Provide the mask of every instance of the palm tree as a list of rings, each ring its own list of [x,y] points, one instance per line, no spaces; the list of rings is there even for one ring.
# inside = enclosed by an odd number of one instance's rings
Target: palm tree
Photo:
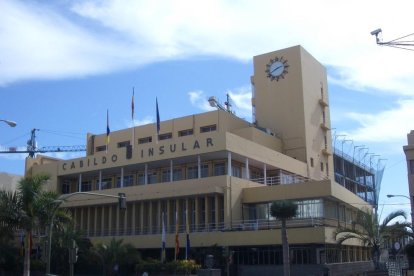
[[[0,248],[3,250],[0,250],[0,275],[7,275],[7,271],[12,271],[16,272],[19,258],[19,249],[14,241],[17,228],[17,226],[19,223],[19,214],[20,210],[18,207],[18,198],[16,192],[0,190]]]
[[[21,221],[19,226],[24,230],[26,238],[25,246],[24,263],[24,267],[23,276],[30,276],[30,260],[32,244],[32,232],[35,227],[39,217],[36,212],[41,208],[37,203],[38,200],[42,191],[42,186],[49,180],[49,176],[45,175],[38,175],[33,177],[26,177],[21,179],[18,184],[17,193],[19,198],[21,211],[22,211]]]
[[[112,270],[113,272],[115,266],[119,266],[123,264],[134,263],[138,262],[139,254],[134,247],[130,244],[123,244],[123,239],[116,240],[115,238],[112,238],[109,245],[103,244],[97,244],[93,249],[95,253],[100,259],[102,263],[104,275],[112,275]]]
[[[288,200],[282,201],[275,201],[271,203],[270,212],[271,216],[281,221],[282,226],[281,229],[281,234],[283,250],[283,266],[284,276],[290,276],[290,263],[289,248],[287,232],[286,225],[286,221],[296,216],[298,207],[296,203],[292,201]]]
[[[358,210],[356,218],[352,229],[346,228],[338,228],[335,234],[335,238],[338,244],[342,244],[346,241],[352,239],[359,240],[363,246],[370,247],[374,264],[376,269],[379,269],[379,259],[381,243],[388,237],[393,236],[397,234],[402,236],[409,235],[407,228],[410,224],[405,222],[403,223],[397,223],[390,225],[391,221],[399,217],[406,219],[406,213],[402,210],[398,210],[389,214],[380,225],[378,216],[366,209],[362,210]]]

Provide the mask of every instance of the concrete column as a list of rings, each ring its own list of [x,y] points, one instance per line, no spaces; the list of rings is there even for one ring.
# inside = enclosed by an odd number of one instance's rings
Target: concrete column
[[[161,233],[162,224],[161,223],[161,215],[162,217],[161,212],[162,204],[161,200],[158,200],[157,217],[156,219],[157,223],[157,229],[156,233]]]
[[[189,227],[190,221],[188,216],[192,213],[189,210],[189,200],[190,199],[186,198],[185,203],[185,223],[184,221],[185,226],[185,230],[186,232],[188,231],[189,233]]]
[[[148,216],[149,233],[152,233],[153,227],[153,213],[155,213],[153,209],[153,201],[150,201],[148,205],[149,207],[149,211],[147,212]]]
[[[144,230],[144,209],[145,205],[144,202],[141,202],[140,205],[140,233],[142,234]]]
[[[101,236],[104,236],[105,231],[107,231],[107,229],[105,229],[105,211],[106,207],[102,205],[100,208],[101,210],[101,217],[100,215],[101,223]]]
[[[263,166],[263,170],[264,180],[264,184],[267,185],[267,166],[264,162]]]
[[[228,176],[232,176],[232,167],[231,156],[231,152],[228,152],[227,157],[228,161],[227,164],[228,162],[227,174]]]
[[[201,177],[201,159],[200,155],[197,156],[198,166],[198,179],[202,178]]]
[[[145,164],[144,179],[144,184],[147,185],[148,183],[148,164]]]
[[[131,213],[131,225],[130,223],[131,230],[131,234],[134,235],[135,235],[135,228],[136,224],[135,224],[136,208],[136,204],[138,203],[134,202],[133,202],[131,206],[132,210],[131,208],[132,215]]]
[[[84,221],[84,213],[85,207],[80,207],[80,229],[84,229],[85,228]]]
[[[124,169],[122,166],[121,171],[120,187],[123,188],[124,186]]]
[[[209,226],[210,222],[209,217],[210,208],[209,203],[208,196],[204,196],[204,197],[205,211],[204,217],[205,223],[205,228],[209,229],[210,232],[210,224]]]
[[[171,158],[170,163],[170,182],[173,182],[173,161]]]
[[[98,219],[98,208],[96,205],[94,208],[94,236],[97,236],[97,232],[98,222],[97,217]]]
[[[220,214],[219,205],[219,198],[220,200],[219,194],[215,194],[214,197],[215,213],[215,226],[216,230],[218,229],[220,220],[219,219],[219,212]]]
[[[166,232],[168,233],[170,230],[171,221],[170,219],[172,211],[171,210],[171,201],[169,200],[167,200],[166,205],[167,203],[166,218]]]
[[[176,205],[174,216],[176,216],[175,226],[176,228],[178,225],[178,230],[179,232],[180,220],[181,215],[180,210],[180,204],[179,199],[176,199],[175,202],[175,207]],[[177,231],[177,227],[176,229],[175,231]]]
[[[79,192],[83,191],[81,190],[82,184],[82,174],[79,174],[79,176],[78,181],[79,179],[78,186],[78,192]]]
[[[248,180],[250,179],[249,164],[249,160],[246,156],[245,162],[245,166],[246,172],[245,178]]]
[[[114,235],[112,233],[113,228],[112,230],[112,207],[110,204],[108,207],[108,228],[109,234],[110,236]]]
[[[99,177],[98,190],[102,190],[102,171],[99,171]]]
[[[90,229],[91,231],[90,226],[91,212],[91,208],[93,207],[87,207],[87,226],[86,224],[87,232],[88,237],[90,234]]]
[[[198,231],[200,224],[200,207],[199,200],[200,200],[197,196],[194,200],[195,208],[194,206],[195,210],[195,223],[194,221],[195,226],[195,230]]]
[[[115,231],[115,235],[120,235],[120,222],[121,224],[120,217],[120,209],[118,208],[116,208],[116,229],[113,231]]]

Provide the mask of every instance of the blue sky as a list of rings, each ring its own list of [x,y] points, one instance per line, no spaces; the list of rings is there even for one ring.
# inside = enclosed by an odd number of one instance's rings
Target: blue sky
[[[365,145],[373,155],[372,162],[376,164],[380,158],[386,165],[380,199],[383,215],[403,206],[409,213],[408,199],[402,198],[387,199],[386,194],[408,195],[406,163],[402,148],[407,142],[406,134],[414,127],[414,66],[414,52],[377,46],[370,31],[382,27],[384,42],[410,33],[413,5],[412,1],[298,1],[236,1],[126,1],[75,1],[14,1],[2,0],[0,6],[0,119],[15,120],[19,126],[12,128],[0,123],[0,147],[25,146],[32,128],[38,128],[38,146],[85,145],[87,132],[103,134],[106,130],[106,110],[109,109],[111,131],[131,126],[130,109],[132,87],[135,87],[135,125],[155,122],[155,97],[158,97],[161,120],[178,117],[210,110],[206,98],[215,96],[224,103],[226,92],[232,96],[237,115],[251,121],[250,100],[251,96],[250,77],[253,73],[252,56],[300,44],[327,68],[328,74],[332,126],[336,134],[344,135],[353,142],[343,142],[344,151],[352,156],[355,146]],[[0,172],[24,174],[24,154],[0,155]],[[71,158],[80,154],[53,154],[60,158]],[[344,137],[340,136],[335,143],[341,148]]]

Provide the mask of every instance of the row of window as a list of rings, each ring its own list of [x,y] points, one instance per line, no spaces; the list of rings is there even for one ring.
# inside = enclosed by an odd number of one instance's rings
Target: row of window
[[[100,184],[98,179],[88,179],[81,182],[81,191],[83,192],[95,190],[101,190],[105,189],[118,188],[122,186],[126,187],[136,185],[153,184],[162,182],[179,181],[187,179],[194,179],[199,178],[199,174],[198,165],[188,165],[184,167],[174,167],[171,174],[171,168],[164,168],[160,170],[148,170],[145,179],[145,171],[140,171],[136,174],[128,174],[123,176],[123,185],[121,185],[121,176],[114,177],[102,177]],[[210,175],[210,165],[212,169],[211,176],[217,176],[224,175],[227,173],[226,168],[226,162],[218,162],[212,164],[206,163],[200,164],[200,178],[209,177]],[[62,193],[71,193],[71,181],[66,179],[62,184]],[[241,166],[234,165],[232,168],[232,176],[242,178]]]
[[[209,132],[216,131],[217,128],[216,125],[207,125],[209,126],[204,126],[200,127],[200,133],[205,133]],[[192,135],[194,134],[194,129],[190,128],[192,129],[187,129],[178,131],[178,137],[182,137]],[[167,133],[159,134],[158,136],[158,140],[160,141],[165,140],[172,139],[173,135],[172,131]],[[138,144],[143,144],[150,143],[154,140],[152,136],[146,136],[148,137],[144,137],[138,138]],[[131,145],[130,141],[123,141],[117,143],[117,147],[120,148],[127,147]],[[96,152],[105,151],[107,148],[106,144],[101,146],[97,146],[96,148]]]

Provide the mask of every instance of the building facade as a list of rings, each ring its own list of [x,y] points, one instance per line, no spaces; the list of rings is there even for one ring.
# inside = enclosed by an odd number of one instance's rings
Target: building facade
[[[409,190],[411,205],[411,216],[413,226],[414,224],[414,219],[413,221],[414,215],[414,130],[410,130],[412,131],[407,135],[407,145],[403,147],[404,152],[406,157],[407,167],[407,174],[408,180]]]
[[[270,216],[269,206],[274,201],[292,199],[299,205],[297,217],[288,222],[288,229],[293,275],[323,275],[328,270],[339,275],[346,271],[367,271],[370,266],[370,251],[356,242],[338,247],[334,235],[338,227],[351,227],[356,211],[363,207],[372,208],[372,187],[357,182],[351,185],[335,176],[333,152],[330,129],[329,99],[326,69],[300,45],[254,57],[254,74],[251,78],[252,88],[253,123],[247,122],[222,109],[161,122],[158,136],[156,124],[152,124],[111,132],[109,145],[106,134],[88,134],[86,157],[63,160],[42,156],[26,159],[26,176],[45,172],[51,175],[50,188],[60,193],[93,192],[114,195],[125,192],[127,199],[126,210],[119,210],[117,199],[81,194],[72,196],[65,204],[72,212],[77,228],[83,230],[93,242],[106,242],[113,237],[122,238],[143,252],[143,256],[160,256],[162,221],[164,216],[166,228],[167,259],[174,259],[175,233],[178,228],[181,249],[179,258],[185,258],[186,231],[192,243],[190,257],[206,248],[218,247],[232,253],[231,271],[235,275],[249,275],[259,269],[262,276],[281,271],[282,257],[280,223]]]

